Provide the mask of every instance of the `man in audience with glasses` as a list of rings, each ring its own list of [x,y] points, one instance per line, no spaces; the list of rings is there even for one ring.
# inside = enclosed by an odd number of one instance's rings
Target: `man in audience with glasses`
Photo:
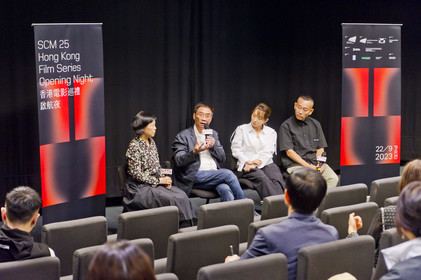
[[[221,168],[220,164],[225,161],[226,157],[225,152],[218,138],[218,133],[214,130],[208,129],[213,117],[214,109],[211,105],[201,102],[195,105],[193,114],[194,126],[180,132],[176,137],[172,145],[172,149],[174,153],[174,178],[175,184],[189,195],[192,188],[211,191],[216,191],[220,196],[220,201],[229,201],[239,199],[244,199],[245,197],[237,178],[231,170]]]

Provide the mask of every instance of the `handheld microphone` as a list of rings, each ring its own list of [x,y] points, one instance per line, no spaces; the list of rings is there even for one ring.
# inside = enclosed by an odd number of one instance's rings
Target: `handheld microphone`
[[[320,174],[321,168],[321,167],[325,162],[326,164],[327,158],[327,153],[325,152],[323,152],[322,155],[317,157],[317,170]]]
[[[209,128],[209,124],[205,123],[207,124],[204,124],[204,129],[202,130],[202,134],[206,135],[205,136],[205,139],[209,136],[213,134],[213,130]]]
[[[171,177],[172,173],[172,170],[171,165],[169,161],[166,161],[161,164],[162,168],[161,167],[162,173],[163,174],[167,176]]]

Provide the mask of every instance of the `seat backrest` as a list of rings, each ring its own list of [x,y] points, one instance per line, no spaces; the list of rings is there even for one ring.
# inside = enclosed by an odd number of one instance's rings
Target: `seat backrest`
[[[285,195],[275,195],[273,196],[265,197],[263,201],[261,216],[261,220],[271,219],[274,218],[283,217],[288,215],[288,207],[284,204],[285,199]]]
[[[56,255],[60,259],[61,267],[61,275],[68,275],[72,273],[72,263],[74,251],[81,248],[104,244],[107,240],[107,230],[106,217],[100,216],[54,223],[47,224],[42,227],[41,236],[41,241],[53,249]]]
[[[267,226],[271,224],[275,224],[280,222],[288,218],[287,215],[286,217],[274,218],[272,219],[262,220],[250,223],[248,229],[247,248],[249,248],[253,240],[255,235],[260,228]]]
[[[393,205],[397,205],[397,204],[399,197],[400,196],[393,196],[395,197],[390,197],[386,199],[385,199],[384,203],[384,207],[392,206]]]
[[[178,280],[178,279],[177,275],[176,275],[172,273],[160,273],[162,274],[157,274],[155,275],[156,279],[157,280]]]
[[[95,253],[103,247],[103,245],[96,245],[98,246],[93,246],[79,249],[74,252],[73,259],[73,280],[86,280],[88,275],[89,265]],[[128,241],[138,246],[148,255],[151,260],[152,267],[153,263],[154,253],[153,244],[151,240],[146,238],[141,239],[137,239]]]
[[[29,279],[34,280],[59,280],[60,276],[60,260],[56,257],[43,257],[35,259],[23,260],[0,263],[0,279],[5,280],[27,280]]]
[[[194,231],[190,232],[178,233],[170,236],[169,240],[167,257],[166,272],[175,273],[179,279],[188,280],[195,280],[198,271],[201,267],[217,263],[223,263],[226,257],[231,254],[230,247],[231,244],[235,253],[238,254],[239,248],[239,230],[237,226],[233,225],[227,225],[218,227]]]
[[[370,192],[370,199],[369,201],[377,203],[379,207],[383,207],[385,199],[390,197],[397,196],[399,195],[398,188],[399,181],[401,177],[402,176],[395,176],[397,177],[392,177],[375,180],[371,183]]]
[[[118,166],[118,170],[120,185],[120,189],[123,194],[123,192],[126,182],[127,178],[127,174],[128,164],[126,160],[122,165]]]
[[[368,189],[366,184],[361,183],[355,184],[337,187],[328,189],[324,198],[316,211],[316,217],[320,217],[323,210],[336,207],[362,203],[367,201]]]
[[[253,200],[249,199],[242,199],[240,200],[228,201],[224,202],[208,204],[200,206],[199,211],[197,225],[198,230],[220,226],[225,225],[235,225],[239,228],[240,232],[240,242],[246,242],[247,240],[248,227],[251,222],[253,222],[254,216],[254,204]]]
[[[155,258],[162,258],[166,256],[167,251],[168,239],[170,235],[178,232],[179,220],[178,208],[175,206],[166,206],[157,208],[142,210],[127,212],[120,214],[118,219],[117,240],[127,239],[127,240],[143,238],[150,238],[154,244]]]
[[[277,253],[244,260],[227,263],[216,264],[203,267],[198,271],[197,280],[233,280],[256,279],[268,279],[287,280],[287,260],[284,254]]]
[[[374,262],[374,256],[375,242],[373,237],[367,235],[344,239],[316,245],[301,248],[298,253],[297,274],[297,280],[314,280],[327,279],[332,276],[344,272],[348,272],[358,279],[370,279]]]
[[[375,272],[373,275],[372,280],[376,280],[380,279],[383,275],[387,273],[387,268],[384,259],[383,255],[380,250],[397,245],[408,240],[409,239],[402,239],[398,232],[396,228],[392,228],[382,232],[379,243],[379,254],[378,261]]]
[[[361,235],[367,234],[370,224],[378,208],[377,204],[373,202],[366,202],[352,205],[337,207],[324,210],[321,215],[321,221],[327,224],[334,226],[338,231],[340,239],[345,238],[348,234],[348,224],[349,214],[354,213],[362,218],[363,222],[363,227],[357,231]]]

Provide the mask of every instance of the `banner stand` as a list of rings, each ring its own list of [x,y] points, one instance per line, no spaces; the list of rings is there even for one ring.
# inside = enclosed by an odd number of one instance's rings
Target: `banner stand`
[[[38,108],[41,178],[43,207],[42,211],[44,224],[54,222],[100,215],[105,216],[105,142],[104,85],[102,31],[102,23],[74,24],[69,24],[33,24],[34,29]]]
[[[345,185],[357,183],[364,183],[370,188],[371,182],[377,179],[396,176],[400,175],[401,130],[401,24],[395,24],[343,23],[343,47],[342,96],[341,141],[341,155],[340,159],[341,175],[340,184]]]

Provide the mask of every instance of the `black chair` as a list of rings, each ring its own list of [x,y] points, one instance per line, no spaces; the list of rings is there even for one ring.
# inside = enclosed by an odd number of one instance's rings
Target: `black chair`
[[[240,184],[243,189],[247,189],[256,190],[253,184],[250,180],[243,177],[243,172],[237,170],[236,166],[237,162],[235,158],[230,153],[229,160],[229,167],[237,177]]]
[[[38,258],[26,260],[22,260],[0,263],[0,280],[25,280],[29,279],[34,280],[60,280],[60,260],[56,257],[42,257]]]
[[[224,264],[224,263],[210,265],[202,267],[199,271],[197,276],[197,280],[241,280],[245,279],[252,280],[268,279],[287,280],[287,260],[284,254],[277,253],[240,261],[236,261]]]
[[[298,253],[297,272],[297,280],[314,280],[327,279],[332,276],[344,272],[348,272],[358,279],[370,279],[374,261],[374,256],[375,240],[370,236],[359,236],[357,237],[344,239],[325,243],[301,248]]]
[[[215,199],[220,197],[220,195],[216,191],[210,191],[198,189],[194,189],[192,188],[190,192],[190,193],[189,197],[192,198],[196,197],[201,198],[206,200],[206,204],[208,204],[210,200],[211,199]],[[170,163],[172,168],[174,169],[175,164],[174,157],[172,157]]]
[[[331,188],[327,189],[326,195],[316,211],[316,217],[320,218],[321,214],[324,210],[336,207],[362,203],[366,202],[367,197],[368,193],[368,189],[366,185],[362,183],[358,183],[360,184],[356,184],[341,186],[335,188]]]
[[[361,235],[367,234],[370,225],[370,221],[372,221],[375,214],[378,208],[377,204],[373,202],[366,202],[362,203],[344,206],[336,207],[324,210],[321,215],[321,221],[327,224],[334,226],[338,231],[340,239],[347,237],[348,233],[348,224],[349,214],[354,212],[356,216],[357,215],[361,216],[362,220],[367,222],[363,223],[363,227],[357,232]]]
[[[248,229],[247,244],[247,248],[249,248],[253,240],[255,235],[259,229],[272,224],[275,224],[287,219],[288,217],[286,216],[284,217],[275,218],[271,219],[267,219],[250,223]]]
[[[285,195],[281,194],[283,195],[279,195],[269,196],[265,198],[264,197],[262,208],[261,220],[271,219],[274,218],[283,217],[288,215],[288,208],[285,204]]]
[[[118,172],[119,176],[120,186],[121,194],[124,194],[124,188],[126,183],[127,177],[128,164],[126,160],[123,164],[118,167]]]
[[[392,197],[397,196],[399,195],[398,186],[401,176],[395,176],[397,177],[392,177],[375,180],[371,183],[370,190],[370,199],[369,201],[377,203],[379,207],[383,207],[386,199]]]
[[[188,232],[174,234],[170,236],[168,245],[167,262],[165,272],[175,273],[179,279],[188,280],[195,280],[199,269],[204,266],[219,263],[223,263],[226,256],[230,255],[230,246],[232,246],[234,253],[239,253],[239,230],[237,226],[233,225],[227,225],[218,227]]]
[[[87,218],[53,223],[47,224],[42,227],[41,238],[42,242],[46,244],[55,251],[56,256],[60,259],[60,271],[62,276],[64,276],[72,274],[73,255],[75,250],[82,248],[104,244],[107,240],[107,230],[106,217],[101,216]]]
[[[379,243],[379,256],[377,265],[374,273],[372,277],[372,280],[376,280],[380,279],[383,275],[387,273],[387,269],[383,255],[380,250],[397,245],[408,240],[407,238],[403,239],[401,237],[398,232],[396,228],[392,228],[382,232]]]
[[[87,247],[76,250],[73,255],[73,271],[72,280],[86,280],[88,275],[89,265],[93,257],[104,245],[98,245],[96,246]],[[152,267],[154,264],[153,260],[154,258],[154,249],[153,245],[152,240],[145,238],[141,239],[136,239],[128,241],[132,243],[140,248],[148,255],[151,260]]]

